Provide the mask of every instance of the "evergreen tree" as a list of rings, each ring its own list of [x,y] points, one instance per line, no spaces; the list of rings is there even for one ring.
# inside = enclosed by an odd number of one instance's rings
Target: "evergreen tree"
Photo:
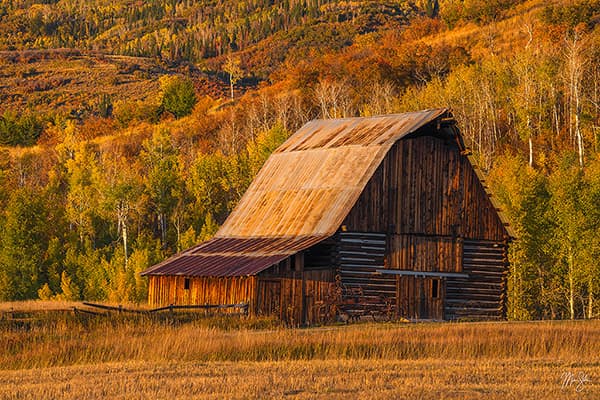
[[[176,118],[180,118],[190,114],[192,111],[197,101],[194,86],[190,79],[177,76],[163,76],[160,81],[162,94],[162,105],[165,110],[173,114]]]

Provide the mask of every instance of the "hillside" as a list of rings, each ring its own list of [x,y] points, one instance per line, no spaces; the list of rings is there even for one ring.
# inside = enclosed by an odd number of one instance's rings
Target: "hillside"
[[[94,2],[17,0],[0,4],[0,150],[0,285],[1,300],[36,298],[87,299],[144,302],[147,284],[137,273],[166,256],[210,237],[230,212],[268,155],[293,131],[310,119],[371,115],[450,106],[491,187],[520,237],[512,247],[508,306],[511,319],[592,317],[600,315],[600,267],[596,261],[600,255],[600,68],[596,60],[600,54],[600,1],[479,0],[365,1],[204,1]]]

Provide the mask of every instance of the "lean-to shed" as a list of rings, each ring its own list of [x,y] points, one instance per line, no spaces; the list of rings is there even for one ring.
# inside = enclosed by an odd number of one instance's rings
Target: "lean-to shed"
[[[221,304],[248,303],[251,315],[275,315],[293,324],[319,322],[337,312],[349,315],[375,314],[414,319],[499,319],[505,316],[507,246],[512,234],[487,190],[484,179],[471,160],[451,114],[446,108],[385,116],[312,121],[303,126],[271,155],[231,214],[213,239],[182,252],[143,272],[149,279],[149,304],[156,306],[175,304]]]

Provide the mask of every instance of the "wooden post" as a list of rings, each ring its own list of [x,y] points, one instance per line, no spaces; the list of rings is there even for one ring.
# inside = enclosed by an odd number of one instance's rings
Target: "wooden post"
[[[300,272],[304,271],[304,251],[301,251],[294,256],[295,260],[295,269]]]

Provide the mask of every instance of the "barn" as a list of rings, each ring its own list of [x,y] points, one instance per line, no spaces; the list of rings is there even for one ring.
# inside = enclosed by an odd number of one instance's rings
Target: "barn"
[[[396,115],[311,121],[304,125],[271,155],[233,211],[213,239],[182,252],[144,271],[149,280],[149,303],[154,306],[194,304],[226,304],[247,303],[252,315],[275,315],[291,324],[321,323],[337,314],[356,317],[366,315],[424,320],[501,319],[505,317],[507,250],[512,234],[463,141],[451,112],[445,108]]]

